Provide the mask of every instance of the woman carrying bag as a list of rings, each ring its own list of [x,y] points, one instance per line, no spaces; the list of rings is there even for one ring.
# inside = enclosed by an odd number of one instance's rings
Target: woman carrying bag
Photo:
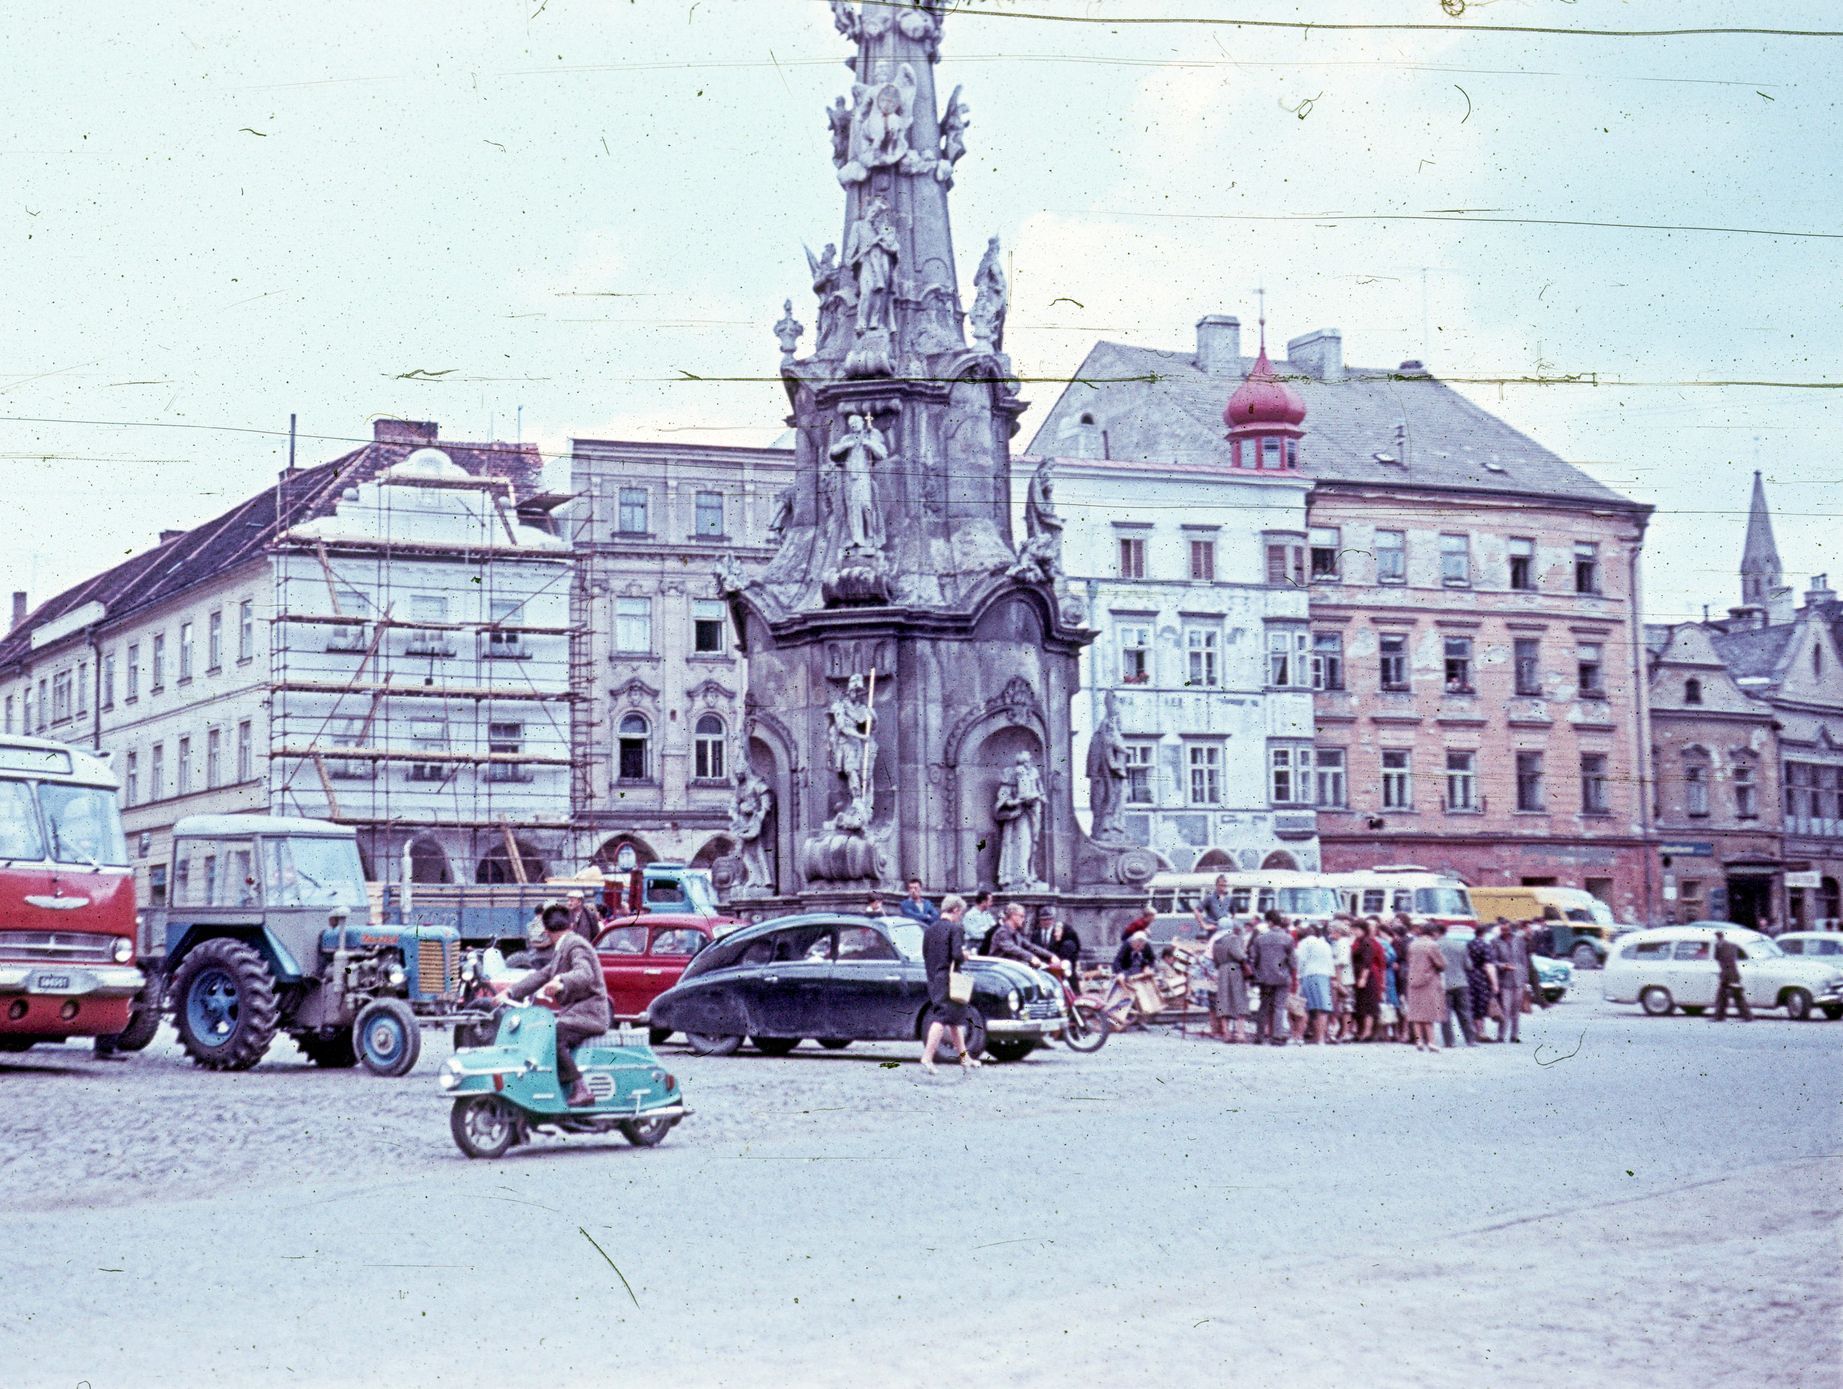
[[[930,1005],[930,1021],[919,1064],[930,1073],[937,1071],[933,1058],[944,1031],[949,1031],[960,1054],[960,1065],[968,1071],[982,1064],[968,1054],[965,1041],[966,1006],[972,995],[972,976],[959,968],[965,963],[961,923],[967,907],[963,898],[954,893],[942,900],[939,917],[924,927],[922,951]]]

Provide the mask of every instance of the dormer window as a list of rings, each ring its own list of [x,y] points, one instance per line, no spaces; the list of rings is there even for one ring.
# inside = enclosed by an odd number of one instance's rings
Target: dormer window
[[[1685,680],[1683,700],[1686,705],[1699,705],[1703,703],[1702,692],[1702,684],[1700,680],[1692,677]]]

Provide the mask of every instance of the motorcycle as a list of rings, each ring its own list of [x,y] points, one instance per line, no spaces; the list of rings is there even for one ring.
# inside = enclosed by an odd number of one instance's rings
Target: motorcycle
[[[1081,1053],[1092,1053],[1101,1049],[1112,1029],[1107,1011],[1093,1000],[1077,994],[1069,979],[1069,967],[1064,963],[1058,962],[1041,970],[1055,980],[1062,991],[1066,1021],[1060,1040],[1072,1050]]]
[[[685,1104],[676,1079],[664,1070],[649,1046],[622,1037],[612,1046],[592,1038],[577,1049],[576,1059],[593,1104],[575,1108],[568,1106],[555,1070],[556,1016],[547,1007],[506,1001],[495,1010],[492,1045],[462,1049],[444,1063],[436,1076],[440,1092],[453,1098],[450,1120],[451,1136],[468,1158],[496,1159],[541,1130],[573,1135],[617,1132],[639,1148],[655,1146],[692,1111]]]

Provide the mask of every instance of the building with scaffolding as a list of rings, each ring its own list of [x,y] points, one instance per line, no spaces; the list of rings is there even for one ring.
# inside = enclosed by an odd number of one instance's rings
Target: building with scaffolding
[[[516,875],[568,846],[567,744],[547,730],[568,727],[567,619],[570,564],[566,545],[549,534],[536,446],[439,441],[434,423],[376,420],[371,441],[327,464],[284,471],[271,486],[199,527],[161,532],[160,543],[32,607],[16,593],[12,626],[0,641],[0,706],[7,731],[36,731],[109,755],[122,781],[123,816],[143,902],[165,900],[164,863],[174,821],[188,814],[254,811],[336,816],[360,824],[372,876],[394,882],[405,844],[422,844],[413,871],[431,881]],[[446,458],[394,471],[432,445]],[[504,660],[488,653],[511,642],[534,655]],[[521,845],[516,869],[507,842]]]

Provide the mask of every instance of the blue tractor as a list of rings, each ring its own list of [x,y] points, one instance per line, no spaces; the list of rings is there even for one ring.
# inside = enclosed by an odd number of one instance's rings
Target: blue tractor
[[[420,1054],[420,1027],[455,1022],[463,985],[460,937],[451,926],[375,926],[353,829],[324,821],[255,815],[211,815],[182,818],[175,827],[166,906],[146,914],[143,953],[166,981],[164,997],[183,1047],[196,1064],[213,1070],[246,1070],[260,1062],[278,1032],[286,1032],[310,1061],[324,1068],[363,1066],[378,1075],[401,1076],[413,1069]]]

